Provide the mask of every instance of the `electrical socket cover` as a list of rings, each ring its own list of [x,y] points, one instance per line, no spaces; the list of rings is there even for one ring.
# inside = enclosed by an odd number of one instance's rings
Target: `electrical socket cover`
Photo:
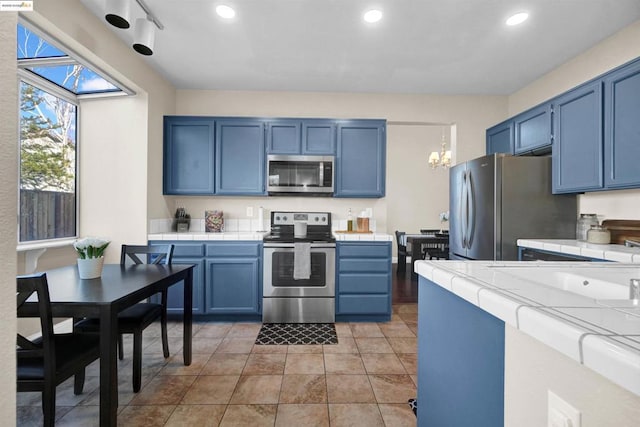
[[[548,390],[548,408],[547,427],[581,427],[581,413],[575,408],[550,390]]]
[[[247,207],[246,210],[246,216],[249,217],[253,217],[253,207]]]

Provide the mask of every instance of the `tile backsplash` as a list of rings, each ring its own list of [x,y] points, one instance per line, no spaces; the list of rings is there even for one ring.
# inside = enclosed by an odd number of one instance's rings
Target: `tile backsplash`
[[[269,219],[265,219],[261,225],[258,219],[234,218],[224,218],[224,232],[249,232],[268,231],[270,228]],[[149,234],[155,234],[172,232],[172,226],[173,218],[167,219],[153,219],[149,221]],[[205,232],[205,218],[192,218],[190,223],[189,232]],[[334,231],[347,229],[347,219],[332,221],[332,227]],[[371,218],[368,229],[372,232],[376,232],[376,221]]]

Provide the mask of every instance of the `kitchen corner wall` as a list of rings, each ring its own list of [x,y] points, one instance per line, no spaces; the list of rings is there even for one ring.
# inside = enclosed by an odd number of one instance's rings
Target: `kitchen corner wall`
[[[184,206],[193,217],[202,218],[205,209],[220,209],[233,218],[246,218],[246,206],[284,210],[331,211],[336,219],[346,219],[348,207],[356,214],[363,208],[372,207],[377,230],[391,233],[397,229],[409,232],[418,232],[420,228],[440,228],[439,213],[448,210],[448,173],[445,169],[431,170],[427,162],[430,151],[440,151],[443,128],[447,135],[447,147],[453,146],[455,160],[462,161],[483,155],[485,151],[485,129],[507,116],[506,96],[462,96],[281,92],[246,92],[195,90],[177,90],[176,115],[332,118],[378,118],[387,120],[387,152],[386,197],[379,199],[361,199],[266,197],[239,198],[235,197],[164,197],[165,208],[148,212],[151,219],[172,217],[178,205]],[[451,128],[455,130],[453,142],[450,136]],[[148,167],[161,168],[161,162]],[[149,197],[163,197],[158,193]]]
[[[0,115],[2,119],[0,123],[0,167],[3,177],[0,189],[0,227],[3,237],[0,241],[0,297],[0,323],[2,327],[0,333],[0,372],[2,372],[2,386],[0,386],[0,417],[2,424],[10,426],[16,424],[16,395],[15,391],[16,379],[15,374],[16,370],[14,349],[16,336],[16,301],[14,292],[16,288],[16,275],[15,236],[17,236],[17,190],[18,180],[17,161],[18,119],[15,106],[18,105],[18,93],[16,81],[17,63],[15,58],[17,14],[10,12],[1,12],[0,17],[0,87]]]
[[[640,56],[640,19],[613,35],[510,96],[508,100],[510,117],[516,114],[553,97],[605,72]],[[607,219],[640,219],[640,189],[633,190],[619,190],[585,193],[579,197],[579,212],[586,213],[597,213],[600,220]]]

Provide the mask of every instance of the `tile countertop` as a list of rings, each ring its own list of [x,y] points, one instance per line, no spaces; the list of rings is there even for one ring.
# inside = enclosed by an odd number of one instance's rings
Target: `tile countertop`
[[[604,376],[613,382],[640,396],[640,304],[638,300],[622,299],[593,299],[544,284],[551,281],[555,274],[576,274],[582,276],[617,277],[640,277],[640,268],[637,264],[625,263],[561,262],[535,261],[526,263],[511,261],[416,261],[415,266],[418,274],[455,294],[505,322]]]
[[[343,241],[392,241],[396,238],[394,236],[384,233],[380,233],[376,232],[372,233],[340,233],[334,231],[334,236],[338,242]]]
[[[264,235],[269,232],[265,232],[250,231],[246,232],[184,232],[180,233],[172,232],[148,234],[148,241],[171,240],[186,240],[184,241],[195,240],[200,241],[213,240],[217,241],[222,240],[229,240],[262,241]]]
[[[516,244],[520,247],[530,248],[571,255],[575,255],[612,261],[630,263],[640,263],[640,248],[627,247],[623,245],[615,244],[595,244],[584,241],[555,239],[518,239]]]

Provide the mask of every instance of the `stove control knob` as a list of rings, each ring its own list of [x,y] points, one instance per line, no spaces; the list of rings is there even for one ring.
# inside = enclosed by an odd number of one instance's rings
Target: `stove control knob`
[[[318,222],[319,221],[319,217],[315,217],[315,221]]]
[[[276,216],[275,220],[276,218],[276,221],[280,221],[280,216]]]
[[[283,219],[283,221],[287,221],[288,217],[287,219],[287,216],[284,216]]]

